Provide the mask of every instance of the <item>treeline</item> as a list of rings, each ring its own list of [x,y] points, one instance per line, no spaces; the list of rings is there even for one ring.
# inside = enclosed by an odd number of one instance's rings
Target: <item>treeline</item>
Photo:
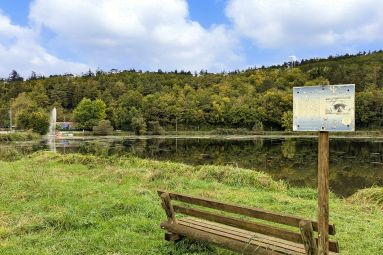
[[[292,86],[308,86],[322,84],[339,84],[356,83],[356,119],[357,129],[380,129],[383,124],[383,52],[377,52],[349,57],[330,58],[326,61],[303,61],[294,67],[287,65],[255,68],[227,73],[209,73],[203,70],[198,73],[183,71],[164,72],[160,70],[156,72],[145,72],[134,70],[104,72],[99,70],[94,73],[90,71],[80,76],[68,74],[43,77],[34,73],[25,80],[15,71],[0,81],[0,127],[9,127],[9,110],[12,110],[13,119],[19,127],[32,127],[26,118],[33,115],[37,118],[42,119],[41,113],[47,114],[53,107],[57,107],[58,121],[75,121],[80,123],[79,128],[91,129],[91,125],[96,125],[99,120],[108,120],[114,129],[144,132],[152,128],[174,130],[176,125],[179,130],[190,130],[219,128],[245,128],[257,130],[279,130],[291,128],[292,114]],[[95,101],[102,112],[87,115],[86,112],[95,110],[90,106]],[[83,98],[89,99],[82,103],[90,108],[78,107]],[[96,122],[92,120],[88,118],[96,118]],[[86,120],[91,124],[85,125]]]

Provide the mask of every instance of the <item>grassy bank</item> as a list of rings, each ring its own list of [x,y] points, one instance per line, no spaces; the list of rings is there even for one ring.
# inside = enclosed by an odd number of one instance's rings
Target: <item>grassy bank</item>
[[[170,254],[232,254],[225,250],[186,240],[175,245],[164,241],[159,224],[165,217],[156,192],[158,188],[191,194],[236,203],[315,218],[316,212],[316,190],[305,188],[288,188],[283,182],[275,182],[267,175],[249,170],[230,167],[207,166],[195,167],[177,163],[152,161],[135,158],[124,158],[104,159],[93,156],[86,156],[75,154],[63,155],[47,153],[40,153],[12,162],[0,162],[0,254]],[[340,242],[341,254],[383,254],[383,212],[378,204],[381,193],[374,190],[374,200],[368,199],[369,192],[347,199],[340,199],[331,194],[331,222],[337,225],[336,239]]]
[[[0,133],[0,142],[5,142],[22,141],[28,141],[40,139],[42,137],[39,134],[27,131],[23,132],[5,133]]]
[[[23,155],[31,153],[31,148],[16,148],[14,145],[19,142],[35,142],[40,139],[42,138],[42,136],[36,133],[30,132],[31,131],[27,131],[23,132],[5,133],[0,133],[0,160],[7,161],[13,161],[21,158]]]

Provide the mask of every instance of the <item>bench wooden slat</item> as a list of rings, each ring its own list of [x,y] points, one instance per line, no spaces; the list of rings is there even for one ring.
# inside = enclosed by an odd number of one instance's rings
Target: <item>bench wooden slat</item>
[[[193,218],[187,217],[179,220],[181,225],[186,223],[194,225],[220,231],[220,232],[229,234],[233,234],[238,237],[245,238],[244,240],[251,240],[255,235],[254,241],[258,241],[263,243],[266,245],[270,245],[291,251],[297,252],[301,254],[305,254],[305,250],[303,245],[291,242],[288,242],[282,239],[272,238],[268,236],[248,231],[244,232],[245,231],[237,231],[241,229],[233,228],[229,229],[224,225],[207,221],[194,220]]]
[[[221,230],[222,232],[235,233],[236,235],[248,238],[254,235],[254,232],[248,231],[218,223],[216,223],[192,217],[185,217],[178,220],[182,225],[182,222],[187,222],[201,225],[202,226],[207,226]],[[269,236],[257,233],[257,239],[268,244],[273,244],[276,246],[280,246],[283,248],[290,249],[297,252],[301,252],[305,255],[305,250],[304,246],[305,245],[287,241],[283,239],[276,238]],[[330,252],[329,255],[335,255],[340,253]]]
[[[253,233],[254,238],[244,237],[240,236],[233,233],[228,233],[219,229],[214,229],[207,226],[203,226],[197,225],[193,223],[182,222],[180,225],[186,226],[195,229],[201,230],[205,232],[224,237],[243,242],[244,243],[243,248],[243,250],[247,248],[250,248],[250,246],[257,246],[262,247],[266,249],[271,249],[278,252],[282,254],[301,255],[306,253],[297,251],[288,248],[282,247],[278,245],[274,245],[267,242],[264,242],[264,240],[258,239],[256,238],[257,234]]]
[[[201,224],[212,225],[218,225],[223,229],[227,229],[227,231],[234,231],[239,233],[240,234],[244,234],[255,233],[250,231],[234,227],[233,227],[223,224],[210,221],[196,218],[192,217],[184,217],[180,219],[184,220],[182,221],[187,221],[200,222]],[[265,235],[258,233],[258,234],[263,236],[271,240],[275,240],[277,239],[279,241],[285,242],[288,244],[292,244],[296,246],[297,247],[301,247],[301,244],[293,242],[288,241],[283,239],[276,238],[271,236]]]
[[[219,223],[243,229],[250,231],[272,236],[275,237],[298,243],[301,243],[301,235],[292,231],[287,230],[283,230],[279,228],[262,224],[240,219],[215,214],[210,212],[204,211],[197,209],[188,208],[176,205],[173,205],[174,211],[180,213],[188,215]]]
[[[299,227],[299,222],[303,220],[306,221],[310,221],[312,224],[314,232],[318,230],[318,223],[315,221],[296,216],[269,211],[258,208],[247,207],[224,203],[208,199],[202,198],[171,192],[165,192],[168,193],[171,199],[200,206],[221,210],[227,212],[239,214],[256,218],[263,220],[270,221],[276,223],[283,224],[295,227]],[[334,224],[329,224],[329,235],[335,235],[336,232]],[[158,190],[158,194],[160,195],[166,191]]]
[[[180,220],[185,221],[196,222],[202,224],[214,226],[219,225],[221,229],[225,229],[227,231],[232,231],[236,233],[238,233],[238,235],[245,235],[254,234],[254,232],[249,231],[234,227],[233,227],[226,225],[205,220],[200,219],[192,217],[185,217]],[[271,236],[265,235],[259,233],[257,234],[261,236],[265,239],[267,239],[272,242],[276,242],[284,244],[291,246],[293,246],[299,249],[302,247],[302,244],[297,243],[288,241],[283,239],[277,238]]]
[[[187,208],[182,206],[176,205],[172,205],[175,212],[184,214],[223,224],[243,229],[250,231],[283,239],[293,242],[299,243],[303,243],[302,239],[301,234],[288,230],[276,227],[235,218],[215,214],[210,212],[204,211],[197,209]],[[338,242],[334,241],[329,241],[330,251],[339,252]]]
[[[190,237],[191,238],[197,240],[209,242],[234,251],[240,251],[244,254],[275,255],[288,254],[290,253],[283,253],[273,250],[271,246],[264,247],[261,242],[256,242],[246,249],[245,249],[247,242],[239,240],[232,238],[232,235],[218,234],[213,233],[204,229],[203,230],[189,226],[186,226],[178,224],[173,224],[166,222],[161,223],[161,227],[171,232]]]
[[[253,233],[255,233],[247,230],[246,230],[218,223],[200,219],[192,217],[186,217],[182,218],[182,221],[188,221],[199,222],[200,224],[211,225],[219,225],[221,229],[224,229],[228,231],[233,231],[241,235],[241,234],[246,235]],[[272,241],[276,241],[280,243],[284,243],[288,245],[298,247],[296,248],[301,248],[302,244],[292,242],[282,239],[266,235],[261,234],[257,233],[262,236],[264,237],[262,238],[269,239],[272,243]]]

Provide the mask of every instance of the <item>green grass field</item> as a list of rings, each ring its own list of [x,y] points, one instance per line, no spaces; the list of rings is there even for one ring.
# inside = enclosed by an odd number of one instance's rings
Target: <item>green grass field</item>
[[[170,254],[233,254],[228,251],[201,243],[186,240],[174,245],[163,240],[163,232],[158,225],[166,218],[155,190],[159,188],[196,195],[224,201],[247,205],[314,218],[316,214],[316,191],[308,188],[290,188],[281,182],[275,182],[267,175],[249,170],[230,167],[206,166],[194,167],[177,163],[152,161],[135,158],[111,158],[107,159],[76,154],[63,155],[44,152],[25,157],[13,162],[0,161],[0,254]],[[350,199],[340,199],[331,194],[330,203],[330,221],[337,226],[336,240],[340,242],[341,254],[383,254],[383,191],[380,187],[361,191]]]

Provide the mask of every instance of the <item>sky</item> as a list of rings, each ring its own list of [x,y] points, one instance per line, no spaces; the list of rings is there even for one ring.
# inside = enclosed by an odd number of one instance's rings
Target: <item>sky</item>
[[[299,60],[341,54],[383,49],[383,1],[378,0],[134,0],[0,0],[0,77],[7,77],[13,69],[26,78],[33,71],[41,75],[72,73],[77,74],[99,69],[106,71],[113,69],[124,70],[130,69],[155,71],[159,69],[166,71],[178,70],[220,72],[264,65],[281,64],[295,58]]]

